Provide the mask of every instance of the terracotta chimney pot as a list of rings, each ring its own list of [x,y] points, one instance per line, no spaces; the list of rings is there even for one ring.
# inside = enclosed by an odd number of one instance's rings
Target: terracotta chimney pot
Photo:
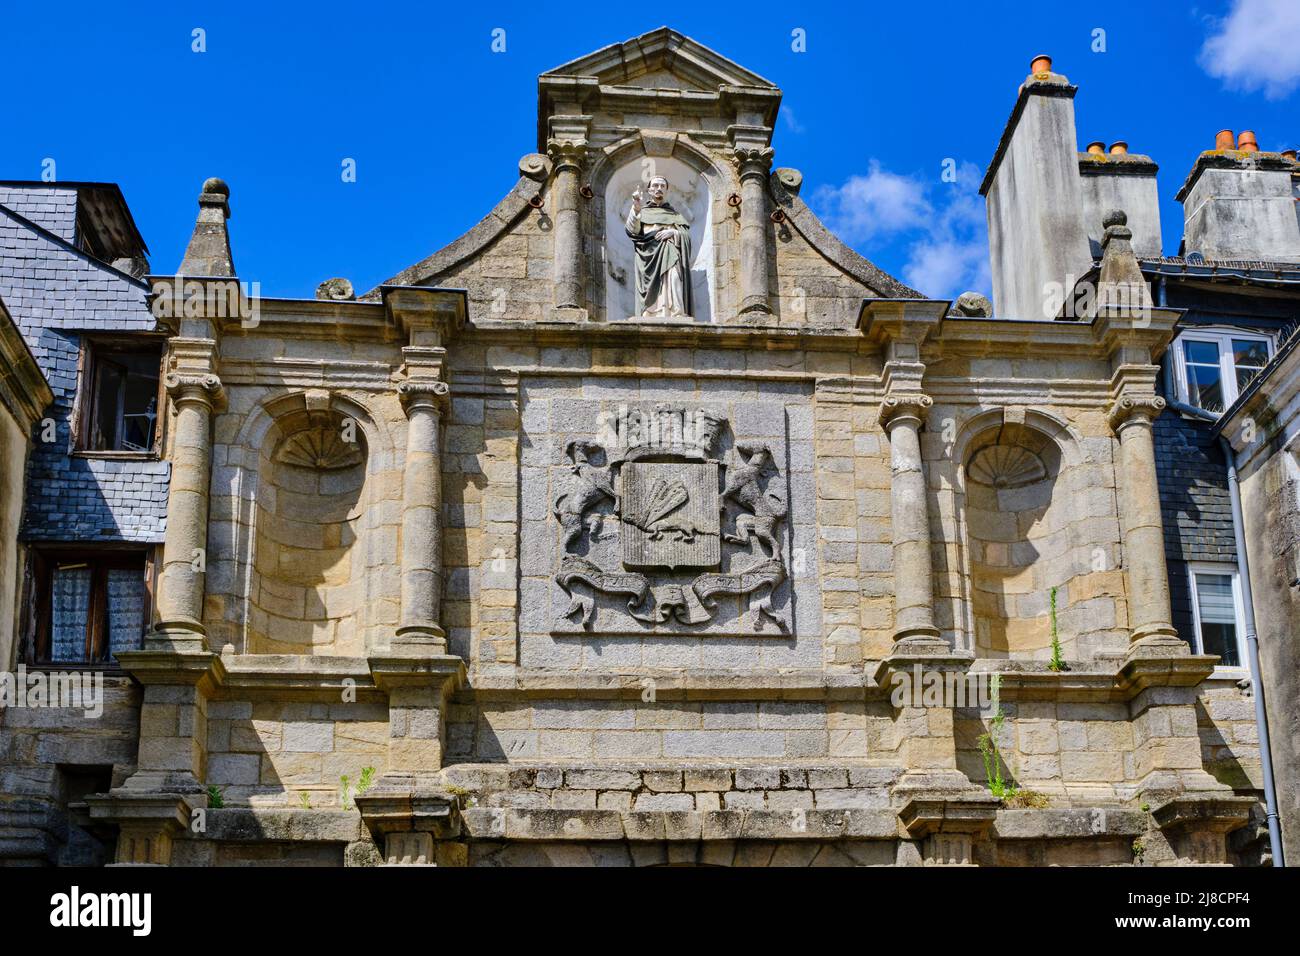
[[[1215,150],[1231,150],[1235,148],[1234,132],[1227,128],[1216,133],[1215,140]]]
[[[1128,144],[1124,141],[1117,141],[1112,143],[1109,149],[1110,154],[1120,156],[1127,155],[1128,151]]]
[[[1031,74],[1052,73],[1052,58],[1046,54],[1041,54],[1034,57],[1031,62]]]
[[[1253,131],[1246,130],[1241,132],[1237,138],[1237,149],[1241,151],[1257,151],[1258,147],[1256,137]]]
[[[1293,162],[1297,161],[1297,148],[1291,148],[1282,151],[1281,156],[1285,159]]]
[[[1104,155],[1105,151],[1105,144],[1101,141],[1094,141],[1087,145],[1086,150],[1089,154]]]

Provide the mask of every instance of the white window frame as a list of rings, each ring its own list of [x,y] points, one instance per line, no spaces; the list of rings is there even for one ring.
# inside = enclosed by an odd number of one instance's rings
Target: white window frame
[[[1231,577],[1237,642],[1237,654],[1240,664],[1233,666],[1216,664],[1214,673],[1229,676],[1243,677],[1248,674],[1248,661],[1245,632],[1244,603],[1238,567],[1235,563],[1203,562],[1188,562],[1188,578],[1194,630],[1193,645],[1197,654],[1206,654],[1203,643],[1196,577],[1197,573],[1226,575]]]
[[[1247,331],[1229,327],[1207,326],[1184,329],[1173,342],[1173,363],[1178,400],[1186,404],[1195,405],[1191,400],[1186,370],[1186,356],[1184,343],[1191,341],[1213,343],[1218,347],[1219,353],[1221,382],[1224,398],[1224,410],[1230,407],[1239,396],[1232,344],[1233,339],[1262,342],[1267,345],[1269,361],[1276,353],[1276,340],[1272,334]]]

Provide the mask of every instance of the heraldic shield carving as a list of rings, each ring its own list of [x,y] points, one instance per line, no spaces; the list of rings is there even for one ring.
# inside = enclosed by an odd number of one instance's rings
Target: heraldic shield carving
[[[558,525],[562,551],[555,579],[570,601],[556,624],[573,622],[590,631],[599,606],[609,606],[630,625],[695,625],[706,632],[722,601],[735,601],[737,624],[750,633],[788,633],[788,610],[773,607],[774,595],[787,576],[784,540],[788,509],[784,481],[768,443],[738,441],[723,454],[728,421],[709,409],[659,404],[649,408],[620,409],[617,422],[597,436],[562,439],[568,473],[557,484],[550,511]]]

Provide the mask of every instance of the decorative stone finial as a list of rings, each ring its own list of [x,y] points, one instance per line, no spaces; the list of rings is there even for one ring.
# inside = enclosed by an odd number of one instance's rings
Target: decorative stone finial
[[[1115,226],[1125,226],[1127,223],[1127,217],[1125,212],[1121,209],[1111,209],[1104,214],[1103,221],[1103,227],[1108,228]]]
[[[223,180],[214,177],[205,180],[198,200],[199,212],[192,235],[177,273],[185,276],[230,278],[236,275],[225,221],[231,216],[228,203],[229,188]]]

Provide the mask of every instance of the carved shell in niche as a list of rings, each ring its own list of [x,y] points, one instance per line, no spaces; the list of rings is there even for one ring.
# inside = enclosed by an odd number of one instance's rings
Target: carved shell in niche
[[[360,464],[364,458],[359,444],[344,441],[336,428],[329,426],[319,426],[298,432],[286,439],[276,453],[276,461],[292,466],[329,471],[344,469]]]
[[[1047,469],[1042,459],[1029,449],[1018,445],[995,444],[983,447],[975,452],[968,465],[967,472],[971,480],[999,489],[1019,487],[1047,478]]]

